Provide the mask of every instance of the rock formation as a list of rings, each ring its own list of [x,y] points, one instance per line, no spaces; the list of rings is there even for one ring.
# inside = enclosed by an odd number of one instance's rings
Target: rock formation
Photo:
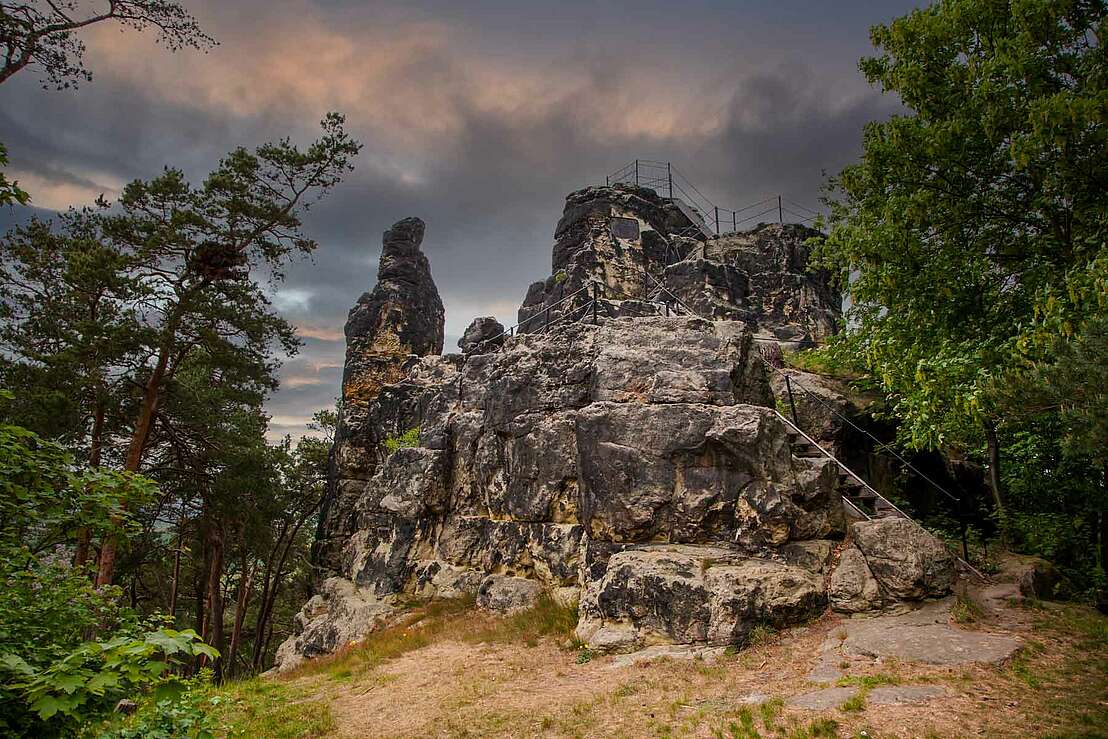
[[[359,298],[350,312],[345,328],[347,346],[341,398],[342,415],[336,434],[335,464],[340,473],[331,479],[332,492],[323,510],[314,555],[328,570],[337,567],[339,553],[354,530],[353,499],[347,496],[340,478],[348,475],[342,470],[373,470],[382,451],[381,444],[395,429],[378,428],[370,412],[384,389],[404,380],[412,363],[419,357],[440,354],[443,348],[445,312],[430,270],[429,261],[420,249],[425,231],[425,223],[417,218],[404,218],[384,233],[376,287]]]
[[[515,336],[481,319],[462,338],[463,355],[434,356],[441,343],[441,310],[418,244],[423,224],[404,220],[386,235],[386,243],[411,245],[400,277],[382,263],[381,282],[350,314],[347,381],[335,447],[333,490],[320,529],[317,563],[326,579],[297,619],[298,633],[280,648],[279,666],[326,651],[387,618],[400,598],[473,596],[479,606],[508,612],[532,604],[542,593],[581,603],[578,636],[595,648],[626,650],[660,642],[742,644],[756,624],[783,626],[808,620],[828,606],[854,612],[943,592],[950,587],[951,560],[942,547],[908,521],[847,523],[841,499],[842,474],[827,456],[798,453],[797,435],[775,411],[775,386],[757,347],[766,333],[791,342],[816,339],[832,330],[840,311],[826,275],[805,273],[808,231],[798,226],[765,226],[707,242],[686,237],[690,224],[682,209],[642,187],[590,188],[570,195],[555,236],[552,276],[528,289]]]
[[[490,351],[499,347],[503,343],[505,328],[499,321],[492,316],[475,318],[467,328],[458,342],[459,347],[465,355],[478,351]]]

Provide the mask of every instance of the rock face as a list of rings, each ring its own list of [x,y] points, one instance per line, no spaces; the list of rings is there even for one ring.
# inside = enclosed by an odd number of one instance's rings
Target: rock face
[[[885,518],[851,524],[851,534],[854,545],[843,552],[830,580],[830,603],[835,610],[849,613],[870,610],[893,602],[945,596],[951,592],[955,573],[953,555],[937,540],[913,522],[899,518]]]
[[[804,274],[803,228],[758,229],[705,243],[685,237],[691,222],[680,207],[641,187],[590,188],[571,195],[555,235],[552,276],[531,286],[519,315],[527,324],[508,337],[493,319],[475,320],[460,343],[465,353],[441,356],[441,308],[418,244],[423,224],[404,220],[387,233],[379,286],[356,305],[348,325],[347,381],[333,457],[333,476],[314,555],[324,583],[297,619],[298,631],[278,652],[281,668],[361,635],[405,599],[472,596],[479,606],[506,613],[533,605],[544,592],[559,600],[580,600],[578,635],[596,649],[624,650],[662,643],[714,646],[744,643],[758,625],[781,627],[811,619],[831,601],[859,610],[936,592],[945,583],[938,551],[911,557],[896,549],[901,532],[854,528],[857,548],[831,572],[838,543],[846,534],[838,467],[823,456],[796,456],[789,426],[773,411],[776,397],[754,336],[777,325],[810,338],[828,332],[837,309],[824,277]],[[689,315],[684,303],[697,303],[713,320]]]
[[[622,184],[610,187],[591,187],[571,194],[555,232],[551,277],[531,285],[519,311],[520,331],[542,332],[550,321],[578,319],[594,294],[603,301],[601,311],[608,317],[661,315],[690,312],[706,318],[747,322],[758,333],[774,337],[791,347],[807,345],[834,332],[841,317],[841,298],[827,272],[808,272],[809,239],[821,237],[817,231],[795,224],[762,224],[749,231],[729,234],[703,242],[683,235],[696,229],[676,202],[661,198],[651,189]]]
[[[743,644],[756,625],[787,626],[819,614],[826,602],[821,579],[815,574],[775,560],[748,557],[726,547],[649,545],[626,549],[610,557],[602,577],[589,583],[582,598],[577,636],[595,649],[627,651],[660,642],[703,643],[714,645]]]
[[[458,343],[463,353],[469,354],[478,351],[490,351],[499,347],[503,342],[504,326],[493,317],[479,317],[474,319],[464,332]]]
[[[431,274],[429,261],[420,249],[425,231],[425,223],[417,218],[406,218],[396,223],[384,233],[376,287],[359,298],[350,312],[345,328],[347,346],[342,389],[342,415],[336,434],[336,461],[339,468],[348,467],[347,461],[357,459],[355,466],[372,469],[377,461],[379,443],[396,429],[374,428],[368,439],[361,433],[372,426],[380,416],[375,410],[385,389],[405,381],[414,361],[419,357],[440,354],[443,348],[444,308]],[[331,480],[332,492],[323,511],[314,556],[329,570],[336,569],[338,553],[354,530],[354,512],[340,475]],[[384,392],[388,398],[395,398],[396,392]]]

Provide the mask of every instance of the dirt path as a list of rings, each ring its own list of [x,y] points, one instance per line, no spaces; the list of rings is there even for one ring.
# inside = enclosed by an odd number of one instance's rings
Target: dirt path
[[[533,645],[475,644],[452,640],[448,633],[430,645],[388,661],[360,675],[346,675],[340,670],[299,680],[329,701],[341,737],[577,736],[604,737],[677,736],[897,736],[901,737],[1030,736],[1066,731],[1068,736],[1100,736],[1108,720],[1108,652],[1106,619],[1072,607],[1027,608],[1009,605],[1010,591],[995,587],[969,593],[978,610],[975,624],[955,624],[950,614],[953,598],[913,614],[844,620],[830,615],[810,626],[770,636],[763,644],[712,659],[664,658],[634,665],[610,656],[579,663],[579,654],[546,639]]]

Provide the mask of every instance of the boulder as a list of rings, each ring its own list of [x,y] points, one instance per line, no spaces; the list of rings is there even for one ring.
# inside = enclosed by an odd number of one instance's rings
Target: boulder
[[[612,555],[601,577],[587,583],[580,605],[580,620],[576,635],[595,650],[626,651],[657,643],[709,644],[714,645],[743,644],[754,627],[761,624],[779,628],[806,620],[821,612],[826,602],[820,578],[803,569],[775,561],[745,557],[726,547],[710,546],[649,545],[631,548]]]
[[[791,368],[784,368],[772,373],[769,380],[773,395],[779,407],[789,420],[793,421],[792,408],[796,410],[796,423],[803,432],[818,442],[834,443],[843,441],[846,429],[846,418],[850,418],[857,413],[857,409],[849,399],[845,388],[839,383],[827,377]],[[790,377],[792,388],[791,401],[785,377]]]
[[[955,558],[940,541],[912,521],[901,518],[885,518],[854,523],[851,528],[852,538],[885,596],[898,600],[917,600],[927,597],[938,597],[949,593],[955,578]]]
[[[511,614],[534,606],[543,592],[541,584],[532,579],[494,575],[490,575],[481,582],[477,591],[476,602],[478,607],[504,614]]]
[[[392,604],[379,599],[372,593],[343,578],[333,577],[324,581],[318,591],[294,618],[294,634],[278,647],[274,667],[279,671],[290,669],[307,658],[329,653],[349,643],[359,640],[383,624],[396,610]]]
[[[852,545],[842,552],[838,565],[831,574],[828,593],[830,604],[833,610],[845,613],[856,613],[875,609],[881,606],[882,600],[879,585],[870,570],[862,553]]]
[[[457,344],[464,354],[491,351],[503,344],[505,327],[494,317],[489,316],[475,318],[466,329]]]

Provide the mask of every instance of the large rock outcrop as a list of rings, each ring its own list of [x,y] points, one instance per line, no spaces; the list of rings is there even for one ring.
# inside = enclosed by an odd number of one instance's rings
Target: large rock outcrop
[[[406,380],[413,364],[420,357],[440,354],[443,348],[445,311],[431,273],[429,261],[420,249],[426,226],[420,218],[404,218],[384,233],[377,282],[373,290],[362,295],[351,309],[345,328],[347,346],[341,398],[342,412],[336,432],[335,467],[343,473],[332,476],[330,493],[323,509],[313,556],[324,571],[338,570],[338,557],[349,536],[356,530],[354,507],[357,498],[349,496],[341,478],[372,474],[381,455],[381,442],[397,430],[378,426],[381,413],[374,411],[383,392],[390,399],[396,394],[385,390]]]
[[[507,612],[528,606],[545,592],[561,600],[580,600],[578,635],[596,649],[631,649],[659,642],[742,644],[759,623],[780,627],[807,620],[833,602],[845,610],[875,608],[898,599],[923,597],[946,588],[945,563],[933,548],[922,558],[897,554],[896,533],[855,528],[846,556],[834,556],[847,532],[839,468],[824,456],[797,452],[796,435],[775,411],[775,392],[755,335],[784,326],[805,340],[827,333],[838,308],[824,276],[806,276],[803,228],[758,229],[709,242],[689,240],[689,219],[682,208],[641,187],[594,187],[571,195],[556,230],[552,277],[531,286],[519,314],[526,324],[507,336],[490,319],[474,323],[461,343],[466,353],[441,356],[441,324],[413,316],[429,303],[430,279],[413,222],[401,222],[386,238],[418,265],[409,281],[382,267],[382,284],[352,312],[347,377],[372,379],[347,387],[333,454],[332,490],[319,534],[316,563],[327,580],[297,620],[298,632],[278,653],[281,666],[330,648],[385,618],[401,599],[473,595],[479,606]],[[688,313],[694,303],[709,319]]]

